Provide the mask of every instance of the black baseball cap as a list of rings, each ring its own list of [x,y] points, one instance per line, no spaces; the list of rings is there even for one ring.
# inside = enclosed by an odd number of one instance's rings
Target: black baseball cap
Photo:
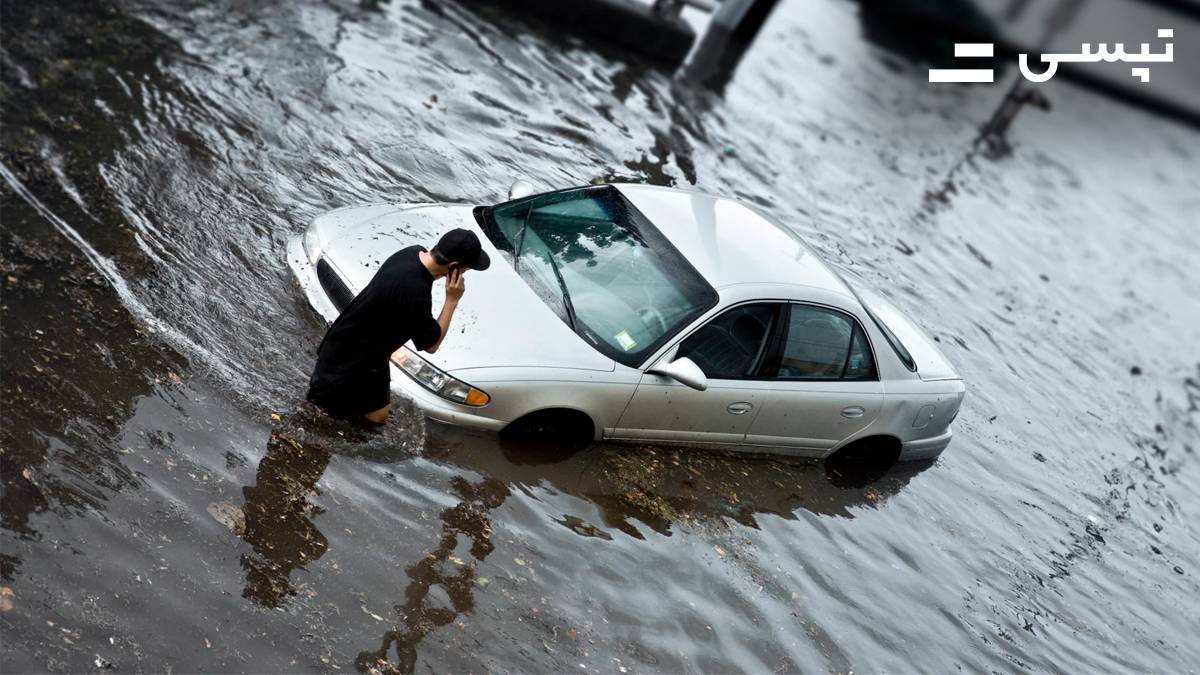
[[[449,261],[458,263],[473,270],[486,270],[490,265],[490,258],[482,249],[479,239],[474,232],[466,229],[456,228],[444,234],[434,248]]]

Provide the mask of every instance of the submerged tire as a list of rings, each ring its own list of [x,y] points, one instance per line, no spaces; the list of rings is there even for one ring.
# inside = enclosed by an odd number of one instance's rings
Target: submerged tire
[[[901,442],[893,436],[873,436],[857,440],[840,449],[825,460],[825,475],[835,486],[861,488],[882,478],[898,461],[901,450]]]
[[[594,424],[587,414],[572,409],[552,409],[533,412],[512,422],[500,432],[499,438],[506,455],[513,461],[519,463],[539,463],[564,459],[590,445],[594,437]]]

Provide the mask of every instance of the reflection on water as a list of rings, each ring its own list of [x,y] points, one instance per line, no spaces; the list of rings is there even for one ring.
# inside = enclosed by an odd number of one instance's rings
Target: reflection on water
[[[672,522],[687,525],[708,523],[719,524],[726,517],[753,528],[756,515],[768,514],[795,519],[797,510],[806,510],[817,515],[853,517],[857,508],[877,505],[899,492],[909,481],[932,465],[926,462],[902,463],[887,471],[855,473],[852,481],[831,473],[826,463],[648,446],[597,444],[562,456],[545,447],[505,444],[502,456],[494,452],[491,438],[437,425],[432,428],[427,456],[478,474],[494,477],[510,485],[540,486],[587,499],[601,509],[606,527],[617,528],[638,539],[644,536],[628,521],[635,520],[662,534],[670,534]]]
[[[801,509],[817,515],[853,518],[857,510],[880,506],[931,464],[906,462],[884,473],[855,476],[858,487],[840,487],[848,478],[819,463],[673,449],[600,444],[567,452],[550,444],[505,441],[499,454],[491,437],[435,425],[425,455],[452,470],[447,488],[455,503],[439,511],[434,545],[402,567],[406,578],[402,594],[394,598],[395,615],[378,619],[396,624],[382,635],[377,649],[360,652],[353,662],[361,672],[415,672],[420,645],[428,635],[473,612],[476,593],[486,592],[493,580],[478,571],[494,549],[492,515],[515,491],[551,490],[593,503],[601,517],[596,525],[568,512],[552,521],[579,537],[613,541],[612,530],[645,542],[640,526],[669,537],[675,527],[727,529],[726,519],[757,530],[757,518],[767,514],[793,520]],[[210,505],[210,512],[253,548],[239,557],[246,581],[242,596],[268,608],[284,608],[295,593],[292,575],[317,563],[330,546],[319,525],[326,510],[313,501],[322,494],[318,485],[336,453],[389,465],[397,458],[365,454],[345,437],[371,446],[372,432],[307,411],[281,422],[271,435],[240,510],[224,504]],[[309,582],[309,594],[325,591]]]
[[[314,563],[328,550],[328,541],[315,522],[324,510],[311,500],[321,493],[317,486],[332,457],[326,441],[311,438],[303,442],[278,429],[271,432],[266,453],[257,468],[255,485],[244,487],[245,503],[242,511],[233,517],[235,531],[254,549],[240,557],[246,580],[243,596],[268,608],[280,607],[293,592],[291,573]],[[409,581],[404,593],[404,604],[395,606],[400,627],[384,633],[379,650],[362,652],[354,662],[362,672],[414,672],[419,644],[429,632],[452,622],[456,615],[468,612],[473,608],[472,594],[476,587],[475,567],[458,556],[460,534],[469,541],[469,553],[476,561],[483,561],[493,550],[488,512],[502,504],[510,493],[504,482],[489,478],[473,483],[457,475],[451,481],[451,492],[462,501],[440,513],[442,527],[437,547],[405,568]],[[451,601],[451,608],[432,605],[428,595],[433,586],[439,586]],[[331,420],[315,420],[316,425],[333,426],[341,424]]]
[[[277,431],[272,431],[265,455],[258,465],[255,485],[245,487],[244,524],[241,535],[253,548],[253,553],[242,554],[241,561],[246,577],[245,597],[268,607],[276,607],[291,593],[290,576],[293,570],[313,562],[322,556],[328,548],[328,542],[312,521],[322,510],[312,504],[310,498],[319,494],[316,487],[330,460],[330,452],[314,444],[304,444]]]
[[[1,46],[0,251],[0,574],[4,581],[0,667],[7,671],[172,670],[295,672],[340,670],[529,671],[954,671],[1060,670],[1177,672],[1198,661],[1187,599],[1200,594],[1193,566],[1200,550],[1189,524],[1196,506],[1198,365],[1185,346],[1198,343],[1195,134],[1055,82],[1038,90],[1052,106],[998,85],[929,91],[923,62],[888,44],[889,24],[837,0],[783,0],[723,88],[713,92],[506,15],[448,2],[61,2],[5,4]],[[852,268],[933,332],[970,387],[949,452],[931,466],[901,466],[883,475],[853,475],[826,465],[601,444],[565,455],[426,424],[409,410],[377,435],[331,425],[297,408],[321,331],[283,262],[283,243],[318,212],[367,201],[497,201],[516,175],[554,189],[608,179],[694,187],[740,198],[788,222],[829,261]]]
[[[486,585],[483,579],[476,577],[476,561],[482,562],[495,548],[491,541],[492,529],[488,513],[504,503],[510,492],[503,482],[489,478],[473,483],[456,476],[451,482],[452,493],[462,501],[440,513],[442,524],[438,546],[422,558],[405,569],[409,580],[404,592],[404,603],[396,607],[401,627],[384,633],[379,650],[361,652],[354,662],[361,671],[398,672],[414,672],[417,660],[417,648],[428,633],[455,620],[456,616],[470,612],[474,606],[473,593],[477,584]],[[450,601],[450,607],[441,606],[429,597],[434,586],[441,588]],[[461,535],[469,545],[469,554],[475,560],[469,563],[455,554],[459,549]],[[390,653],[395,648],[394,661]]]

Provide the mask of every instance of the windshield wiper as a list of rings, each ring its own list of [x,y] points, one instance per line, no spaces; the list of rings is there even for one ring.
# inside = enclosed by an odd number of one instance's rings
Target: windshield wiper
[[[547,259],[554,273],[562,294],[564,307],[567,314],[568,323],[573,330],[578,333],[576,315],[565,281],[558,267],[554,262],[552,254],[548,254]],[[513,263],[514,271],[519,273],[520,261],[526,232],[528,228],[529,219],[533,209],[532,204],[527,211],[521,227],[516,236],[514,259]]]
[[[565,281],[558,266],[554,261],[552,256],[548,257],[551,267],[556,277],[562,293],[563,301],[569,324],[573,331],[578,332],[576,317],[575,311],[569,295]]]
[[[526,230],[528,226],[529,219],[533,209],[531,203],[523,220],[522,226],[515,237],[516,239],[513,264],[514,271],[519,273],[520,256],[523,249],[523,244]]]

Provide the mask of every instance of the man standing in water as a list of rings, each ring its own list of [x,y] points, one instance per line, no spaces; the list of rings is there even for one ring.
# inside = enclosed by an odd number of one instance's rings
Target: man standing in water
[[[445,234],[430,251],[415,245],[398,251],[386,260],[369,283],[343,311],[331,326],[318,349],[318,356],[306,398],[334,417],[383,424],[389,419],[389,356],[411,339],[417,349],[430,353],[435,352],[448,332],[452,316],[465,290],[463,278],[467,269],[486,270],[491,263],[477,236],[469,230],[455,229]],[[446,277],[445,302],[437,319],[431,315],[431,290],[434,279]]]

